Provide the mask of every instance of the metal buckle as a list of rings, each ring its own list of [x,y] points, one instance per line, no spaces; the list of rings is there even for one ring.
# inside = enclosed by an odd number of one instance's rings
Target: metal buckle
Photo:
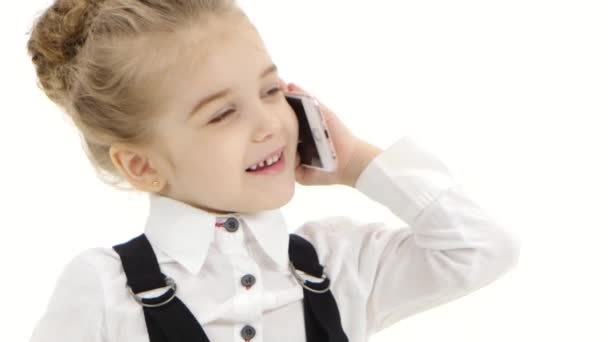
[[[149,298],[141,297],[134,293],[132,289],[128,284],[126,286],[131,294],[135,299],[138,303],[145,307],[158,307],[166,304],[170,302],[176,295],[177,290],[177,286],[173,278],[165,276],[166,286],[172,287],[166,291],[173,290],[171,297],[161,303],[153,304],[148,304],[143,302],[142,298],[149,299],[153,299],[158,298],[162,296],[154,297]],[[153,289],[147,290],[148,291],[155,290]]]
[[[309,280],[307,280],[302,278],[298,275],[294,266],[290,260],[289,265],[290,272],[294,275],[294,276],[299,284],[303,287],[307,289],[312,292],[318,293],[322,293],[327,292],[330,288],[330,284],[328,281],[328,285],[325,289],[321,290],[317,290],[309,287],[304,283]],[[322,279],[324,279],[318,283],[321,283],[328,278],[324,271],[322,273]]]

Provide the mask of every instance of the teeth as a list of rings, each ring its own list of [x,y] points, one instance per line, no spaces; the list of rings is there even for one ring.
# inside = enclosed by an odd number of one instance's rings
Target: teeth
[[[263,161],[258,164],[254,165],[247,169],[248,170],[255,170],[259,167],[261,167],[268,166],[273,164],[281,158],[282,152],[278,154],[264,161]]]

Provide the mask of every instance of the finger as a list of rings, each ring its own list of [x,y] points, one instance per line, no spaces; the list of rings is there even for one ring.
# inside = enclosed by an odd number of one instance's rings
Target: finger
[[[308,92],[294,83],[289,83],[288,86],[288,90],[292,91],[301,92],[305,94],[309,94]]]

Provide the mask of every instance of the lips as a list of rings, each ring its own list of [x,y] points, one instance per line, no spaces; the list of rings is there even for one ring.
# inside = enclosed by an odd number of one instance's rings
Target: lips
[[[279,153],[284,151],[286,147],[287,146],[283,146],[269,153],[264,157],[260,159],[256,162],[251,163],[246,167],[248,168],[254,165],[254,164],[256,165],[262,162]]]

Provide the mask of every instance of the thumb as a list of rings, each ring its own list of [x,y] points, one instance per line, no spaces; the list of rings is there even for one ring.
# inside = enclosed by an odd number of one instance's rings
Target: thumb
[[[297,182],[303,185],[307,185],[311,184],[310,176],[310,172],[311,170],[303,166],[301,162],[301,158],[299,152],[296,152],[295,173],[295,177]]]
[[[298,165],[295,170],[295,179],[299,184],[306,185],[311,185],[315,184],[313,179],[312,178],[312,170],[302,165]]]

